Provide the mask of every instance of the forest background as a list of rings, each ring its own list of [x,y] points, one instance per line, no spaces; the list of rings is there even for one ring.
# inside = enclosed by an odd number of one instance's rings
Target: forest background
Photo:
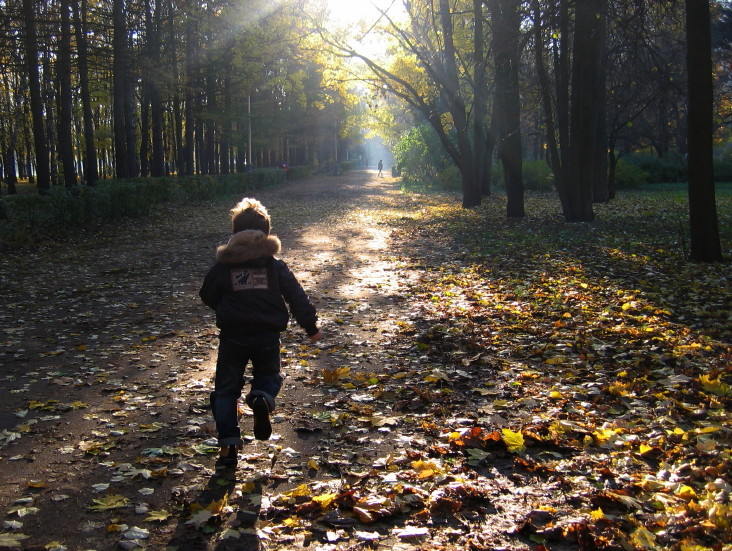
[[[635,186],[647,182],[684,182],[690,174],[691,257],[714,261],[722,259],[714,201],[711,140],[716,144],[716,176],[724,181],[732,168],[728,150],[732,9],[727,2],[643,2],[632,0],[531,0],[451,1],[372,4],[372,11],[352,10],[358,22],[328,19],[331,4],[318,0],[265,2],[89,1],[3,0],[0,4],[2,70],[0,76],[0,170],[7,194],[16,194],[19,180],[34,183],[43,195],[58,183],[71,190],[112,179],[247,173],[255,167],[296,166],[310,170],[371,163],[366,139],[377,135],[396,155],[394,170],[410,181],[459,187],[464,207],[475,206],[498,185],[506,189],[508,217],[524,217],[524,189],[556,189],[566,221],[592,221],[594,204],[611,200],[618,186]],[[8,219],[16,202],[4,201],[0,213]]]

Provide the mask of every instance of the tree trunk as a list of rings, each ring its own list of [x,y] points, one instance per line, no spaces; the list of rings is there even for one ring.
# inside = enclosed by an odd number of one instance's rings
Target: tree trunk
[[[468,124],[465,101],[460,89],[458,73],[456,62],[456,49],[454,43],[454,31],[449,0],[440,0],[440,21],[443,38],[443,46],[444,50],[443,63],[444,80],[445,86],[442,92],[442,96],[453,118],[460,157],[458,164],[462,179],[463,195],[463,208],[471,208],[480,205],[481,196],[479,182],[475,181],[474,156],[469,137]]]
[[[24,35],[31,113],[32,117],[34,145],[36,160],[37,186],[40,194],[49,193],[51,185],[49,151],[46,137],[44,119],[44,108],[42,98],[40,73],[38,67],[38,53],[35,14],[33,0],[23,0],[23,10],[25,31]]]
[[[83,113],[85,151],[84,166],[85,178],[87,186],[95,186],[98,179],[97,154],[95,142],[93,116],[89,79],[88,58],[88,46],[86,36],[86,26],[87,0],[81,0],[81,12],[78,2],[71,2],[74,16],[77,46],[80,92]]]
[[[554,175],[555,185],[559,191],[564,182],[563,167],[557,137],[557,128],[555,122],[549,78],[546,68],[543,49],[544,39],[544,31],[541,8],[539,0],[533,0],[532,6],[534,21],[535,59],[540,87],[547,135],[547,145],[550,167]],[[560,199],[564,197],[564,193],[559,193]]]
[[[115,173],[118,178],[127,178],[131,176],[132,169],[129,165],[129,156],[127,150],[127,124],[125,103],[127,94],[127,41],[126,18],[124,0],[113,0],[113,18],[114,24],[113,41],[113,126],[115,157]]]
[[[213,75],[209,75],[206,79],[206,108],[208,115],[205,120],[204,133],[203,137],[204,141],[203,146],[205,149],[205,164],[204,166],[206,174],[214,175],[218,173],[216,149],[216,144],[218,133],[218,127],[217,123],[218,119],[217,80]]]
[[[164,128],[163,120],[164,112],[162,102],[161,85],[158,77],[161,61],[161,44],[160,35],[162,28],[163,14],[161,1],[157,1],[148,33],[148,38],[151,64],[153,72],[149,79],[149,91],[152,147],[152,156],[150,164],[150,172],[153,177],[162,177],[166,174],[165,163]]]
[[[0,137],[4,136],[6,139],[0,139],[0,143],[4,143],[5,147],[2,152],[3,178],[8,188],[8,194],[13,195],[17,193],[16,187],[17,183],[16,158],[17,135],[14,131],[13,126],[9,120],[0,120]],[[6,103],[9,109],[11,104],[9,97]]]
[[[688,109],[688,164],[689,180],[688,185],[690,220],[690,249],[691,259],[695,261],[710,262],[722,261],[716,205],[713,165],[713,82],[710,25],[710,0],[686,0],[687,63],[689,104]]]
[[[507,216],[512,217],[521,217],[525,216],[522,165],[521,112],[519,82],[519,47],[521,18],[519,12],[520,2],[516,0],[493,0],[489,3],[492,12],[494,25],[493,29],[496,90],[496,102],[499,114],[499,136],[500,146],[499,153],[502,162],[507,196]]]
[[[485,173],[485,157],[488,153],[487,148],[486,116],[488,91],[487,90],[485,41],[483,19],[483,0],[473,0],[474,34],[474,79],[475,83],[474,104],[473,138],[475,159],[474,164],[474,180],[479,187],[481,195],[488,195],[490,191],[489,182]]]
[[[131,49],[128,41],[126,51],[124,101],[125,131],[126,149],[128,156],[127,166],[128,164],[129,177],[134,177],[139,175],[139,165],[136,146],[136,99],[135,92],[136,84],[132,69]]]
[[[595,144],[593,164],[593,201],[605,203],[611,199],[608,176],[608,143],[606,113],[607,91],[606,67],[607,51],[607,20],[608,0],[599,0],[597,17],[593,18],[595,38],[593,42],[596,48],[595,57],[594,77],[596,121],[595,126]]]
[[[146,177],[150,175],[150,143],[151,139],[150,134],[150,88],[144,75],[142,78],[142,89],[139,108],[140,108],[140,143],[139,154],[140,172],[141,176]]]
[[[14,144],[12,144],[7,147],[4,157],[5,169],[5,174],[4,176],[6,184],[8,188],[8,194],[13,195],[17,194],[17,185],[16,154]]]
[[[52,67],[50,47],[46,47],[41,54],[43,71],[42,76],[43,103],[46,107],[44,114],[45,120],[46,143],[49,151],[50,169],[50,177],[51,185],[59,184],[57,148],[57,126],[56,117],[58,109],[57,101],[58,97],[56,83],[53,78],[54,72]]]
[[[63,168],[63,180],[66,188],[71,188],[77,186],[77,178],[74,155],[72,127],[73,119],[73,101],[71,85],[71,36],[70,11],[70,0],[61,0],[59,7],[61,11],[61,33],[59,46],[57,67],[59,83],[59,116],[58,131],[59,155]]]
[[[555,62],[557,67],[555,88],[557,100],[557,121],[559,140],[559,149],[561,161],[563,181],[567,179],[566,171],[569,164],[570,138],[570,73],[569,69],[570,61],[570,29],[569,0],[560,0],[559,11],[559,40],[555,42]]]
[[[616,144],[614,140],[610,140],[608,147],[607,161],[608,165],[608,193],[611,200],[616,197],[616,174],[618,158],[615,152],[615,148]]]
[[[186,38],[186,73],[185,77],[186,83],[185,112],[185,143],[184,147],[185,175],[193,175],[195,163],[194,161],[195,149],[194,145],[195,135],[194,129],[196,125],[194,114],[194,109],[195,93],[194,95],[195,75],[196,39],[197,36],[195,19],[191,18],[187,23]]]
[[[10,92],[11,88],[10,84],[10,80],[6,72],[2,77],[3,96],[3,101],[10,116],[0,121],[0,144],[4,144],[5,148],[2,152],[2,161],[4,166],[3,175],[4,180],[8,188],[8,194],[13,195],[17,193],[17,147],[19,135],[18,128],[21,124],[22,100],[18,93],[12,99]]]
[[[141,90],[139,103],[140,115],[140,136],[139,159],[141,176],[145,177],[150,176],[151,150],[150,108],[152,92],[152,83],[156,69],[152,62],[152,44],[157,34],[153,26],[152,6],[149,0],[145,0],[144,5],[145,47],[144,54],[139,57],[142,65],[142,70],[140,74],[140,86]]]
[[[490,196],[492,192],[494,154],[497,143],[496,140],[496,132],[495,127],[497,119],[497,111],[495,102],[494,100],[490,126],[486,126],[486,132],[485,151],[483,155],[483,162],[484,166],[483,171],[482,194],[485,196]]]
[[[227,71],[224,80],[223,94],[224,112],[222,118],[220,144],[221,142],[220,162],[219,160],[220,173],[227,174],[231,172],[231,145],[230,143],[232,122],[230,118],[231,98],[231,79]]]
[[[572,72],[570,139],[569,165],[567,167],[567,181],[564,190],[566,197],[565,203],[570,209],[564,213],[567,222],[585,222],[593,220],[592,195],[596,141],[597,114],[595,76],[596,64],[596,52],[594,31],[599,0],[586,0],[577,3],[575,14],[575,25]]]

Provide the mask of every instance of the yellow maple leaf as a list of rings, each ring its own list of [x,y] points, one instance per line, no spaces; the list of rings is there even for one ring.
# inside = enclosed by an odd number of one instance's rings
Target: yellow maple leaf
[[[684,500],[689,501],[693,499],[697,498],[697,494],[693,488],[687,485],[680,485],[674,492],[674,494]]]
[[[110,494],[102,498],[92,500],[94,504],[88,507],[90,510],[97,511],[104,511],[126,507],[130,501],[128,498],[118,494]]]
[[[599,444],[604,444],[618,434],[620,431],[613,429],[600,429],[593,432],[594,440]]]
[[[594,520],[599,520],[605,518],[605,515],[601,508],[596,509],[590,512],[590,517]]]
[[[323,380],[327,384],[334,384],[343,378],[347,377],[350,373],[350,367],[340,367],[332,370],[325,368],[322,371]]]
[[[283,526],[290,528],[291,528],[295,527],[299,525],[301,521],[296,517],[289,517],[282,522]]]
[[[284,496],[289,497],[305,497],[310,495],[311,491],[307,484],[302,484],[290,491],[283,494]]]
[[[701,375],[698,379],[702,386],[706,391],[719,396],[729,396],[732,392],[732,388],[728,385],[722,382],[719,377],[713,379],[708,375]]]
[[[417,475],[419,479],[426,479],[445,472],[444,470],[438,462],[434,460],[418,460],[413,462],[412,463],[412,468],[418,473]]]
[[[644,443],[642,443],[639,448],[641,456],[653,450],[653,447],[648,445]]]
[[[209,511],[214,514],[219,514],[224,508],[228,503],[228,494],[224,494],[224,496],[219,500],[212,501],[206,508]]]
[[[156,511],[150,511],[148,515],[145,519],[146,522],[152,522],[156,521],[163,522],[167,520],[171,515],[168,511],[162,510]]]
[[[502,429],[502,438],[507,447],[508,451],[511,453],[517,453],[519,454],[525,451],[525,443],[523,435],[520,431],[516,432],[509,429]]]
[[[628,394],[631,387],[631,383],[627,383],[618,381],[609,386],[608,391],[612,394],[619,396],[625,396]]]
[[[631,535],[631,541],[636,548],[653,550],[658,549],[656,542],[656,537],[654,534],[643,527],[638,527]]]
[[[338,493],[328,493],[322,495],[313,497],[312,501],[318,504],[323,509],[327,509],[335,500],[338,496]]]

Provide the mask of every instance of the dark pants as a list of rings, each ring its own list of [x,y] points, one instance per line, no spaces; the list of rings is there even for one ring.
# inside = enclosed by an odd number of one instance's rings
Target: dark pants
[[[216,369],[215,388],[210,397],[213,415],[217,427],[219,446],[243,445],[238,419],[237,404],[244,386],[244,370],[250,360],[253,367],[251,389],[245,398],[248,405],[255,396],[263,396],[273,412],[275,404],[274,400],[280,391],[282,380],[280,373],[280,342],[279,333],[266,333],[240,337],[220,337],[219,348]]]

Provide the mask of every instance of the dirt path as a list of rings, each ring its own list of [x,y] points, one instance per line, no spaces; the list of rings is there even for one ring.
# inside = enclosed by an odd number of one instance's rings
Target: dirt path
[[[326,338],[313,348],[297,328],[285,333],[283,365],[287,377],[270,442],[251,441],[237,470],[216,470],[213,427],[206,407],[217,343],[212,316],[197,300],[198,286],[212,259],[214,247],[227,238],[228,204],[171,209],[150,220],[128,222],[101,235],[84,237],[69,245],[52,244],[37,252],[4,256],[0,261],[0,511],[4,521],[0,548],[90,550],[121,549],[299,549],[314,542],[317,549],[353,549],[368,544],[380,549],[417,549],[431,539],[447,548],[481,524],[480,511],[497,510],[476,490],[477,509],[453,522],[431,530],[399,513],[424,508],[425,493],[395,475],[399,467],[422,457],[406,450],[426,447],[415,428],[431,417],[421,412],[404,420],[387,388],[421,361],[398,338],[399,329],[417,314],[408,298],[408,283],[420,272],[406,268],[387,221],[408,215],[419,207],[409,195],[399,193],[394,182],[364,171],[338,179],[329,177],[289,183],[286,187],[254,194],[268,206],[283,247],[283,256],[313,298],[321,314]],[[341,515],[337,506],[360,507],[358,515]],[[511,526],[505,519],[493,518],[497,534]],[[251,420],[243,418],[242,427],[249,434]],[[496,536],[494,549],[507,545]]]

